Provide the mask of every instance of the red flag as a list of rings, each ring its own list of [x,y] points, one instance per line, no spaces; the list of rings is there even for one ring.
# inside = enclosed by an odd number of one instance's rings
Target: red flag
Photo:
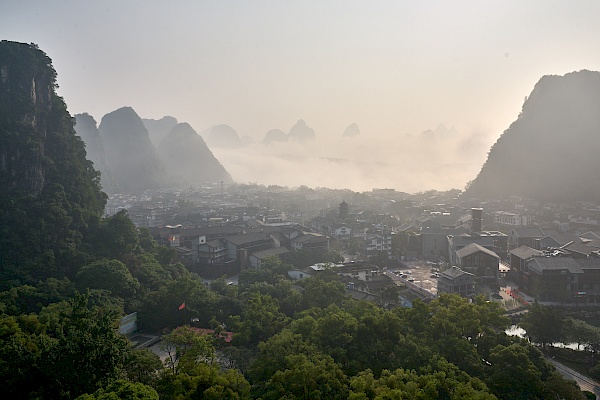
[[[185,302],[184,302],[177,308],[180,310],[184,309],[185,307]]]

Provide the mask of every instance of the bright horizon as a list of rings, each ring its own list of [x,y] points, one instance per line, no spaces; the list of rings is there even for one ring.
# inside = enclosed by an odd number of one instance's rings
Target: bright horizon
[[[71,114],[87,112],[99,122],[103,115],[123,106],[132,106],[141,117],[156,119],[169,115],[189,124],[199,133],[217,124],[228,124],[240,134],[260,142],[271,128],[287,132],[301,118],[316,131],[318,142],[307,149],[281,148],[266,150],[255,145],[248,152],[211,149],[237,181],[335,187],[365,190],[374,187],[391,187],[406,191],[459,188],[475,177],[491,145],[518,116],[524,99],[543,75],[559,75],[583,69],[600,70],[600,3],[593,1],[455,1],[400,2],[320,1],[285,2],[269,1],[184,1],[173,3],[142,1],[71,1],[53,2],[28,0],[4,4],[0,20],[0,39],[36,43],[52,60],[58,74],[59,94],[64,97]],[[454,141],[424,146],[406,138],[443,124],[458,131]],[[326,158],[342,158],[354,161],[379,162],[379,171],[365,175],[364,165],[338,170],[336,165],[320,163]],[[305,155],[310,153],[321,159],[298,175],[282,154]],[[353,122],[359,125],[361,136],[354,142],[339,142],[344,129]]]

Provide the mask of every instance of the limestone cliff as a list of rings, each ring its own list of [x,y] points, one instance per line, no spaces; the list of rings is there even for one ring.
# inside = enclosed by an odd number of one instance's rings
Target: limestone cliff
[[[88,226],[101,216],[107,197],[100,189],[99,175],[87,158],[83,142],[75,133],[72,118],[67,111],[64,101],[56,93],[56,73],[51,64],[50,58],[35,45],[4,41],[0,43],[0,282],[27,282],[47,277],[68,275],[74,265],[75,255]]]
[[[200,135],[187,123],[180,123],[175,125],[169,134],[163,139],[158,148],[158,152],[162,162],[172,182],[188,185],[192,184],[196,185],[223,181],[227,183],[233,182],[231,176],[214,156]]]
[[[490,150],[488,158],[477,177],[467,188],[465,196],[488,198],[513,195],[548,201],[597,200],[600,196],[600,181],[597,177],[600,166],[600,102],[600,73],[585,70],[560,76],[544,76],[535,86],[531,94],[524,103],[520,115],[500,137]]]
[[[130,107],[124,107],[105,115],[102,119],[98,129],[104,145],[106,162],[113,172],[116,190],[123,193],[141,192],[147,189],[160,188],[166,184],[165,170],[150,140],[148,132],[138,114]]]

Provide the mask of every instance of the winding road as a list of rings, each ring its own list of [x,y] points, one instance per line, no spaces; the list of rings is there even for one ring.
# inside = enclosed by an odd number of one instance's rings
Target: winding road
[[[600,399],[600,384],[587,377],[584,376],[577,372],[550,358],[547,359],[556,367],[558,372],[559,372],[568,379],[575,380],[578,384],[581,389],[587,391],[594,393]]]

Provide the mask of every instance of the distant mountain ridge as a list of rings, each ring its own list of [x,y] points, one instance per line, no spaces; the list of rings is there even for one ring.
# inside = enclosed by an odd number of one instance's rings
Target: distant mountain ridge
[[[86,113],[75,115],[75,131],[81,138],[85,144],[88,159],[93,162],[95,168],[101,172],[101,182],[104,191],[111,193],[116,191],[116,186],[112,172],[106,161],[103,141],[98,130],[97,123],[93,117]]]
[[[127,193],[159,188],[166,184],[166,174],[155,149],[150,140],[148,132],[138,114],[130,107],[123,107],[104,116],[99,125],[98,130],[103,141],[105,151],[106,163],[113,171],[117,190]]]
[[[143,118],[142,121],[148,132],[151,141],[155,148],[158,148],[161,142],[171,131],[176,124],[177,126],[178,120],[171,116],[165,116],[158,120],[150,119]]]
[[[361,133],[359,128],[357,124],[356,123],[352,123],[345,129],[342,136],[345,137],[352,137],[359,136]]]
[[[549,201],[597,200],[600,196],[600,181],[597,177],[600,165],[600,72],[583,70],[560,76],[545,76],[540,79],[523,105],[522,112],[491,148],[487,160],[476,178],[467,187],[464,196],[487,198],[511,195]]]
[[[209,149],[201,136],[187,123],[179,123],[173,127],[169,134],[163,139],[157,149],[161,160],[166,169],[170,181],[180,185],[200,184],[204,183],[221,181],[228,183],[233,181],[230,175],[212,153]]]
[[[301,119],[292,127],[290,131],[288,136],[291,141],[295,141],[303,143],[310,141],[315,141],[316,137],[315,131],[307,125],[305,121]]]
[[[178,123],[174,117],[164,117],[159,120],[141,119],[132,107],[123,107],[104,116],[98,129],[94,118],[86,114],[77,114],[75,129],[85,143],[89,158],[101,173],[102,188],[109,193],[130,193],[170,186],[223,182],[232,182],[231,176],[214,156],[200,135],[198,135],[188,123]],[[159,140],[161,144],[153,145],[152,140]]]
[[[243,144],[238,134],[231,126],[224,124],[213,126],[213,127],[204,132],[206,138],[206,142],[212,147],[225,148],[240,148]]]

